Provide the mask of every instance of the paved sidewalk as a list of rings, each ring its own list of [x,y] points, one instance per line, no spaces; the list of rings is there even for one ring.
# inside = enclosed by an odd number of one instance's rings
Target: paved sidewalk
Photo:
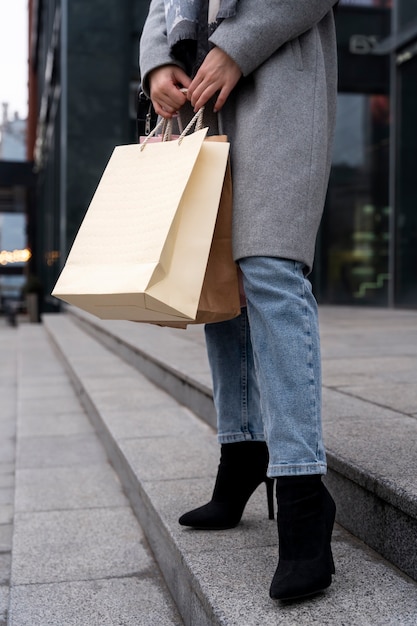
[[[320,306],[319,311],[322,342],[323,370],[323,426],[329,464],[328,484],[337,497],[338,520],[356,536],[362,539],[417,580],[417,476],[415,471],[417,452],[417,311],[350,307]],[[213,409],[211,383],[202,326],[191,326],[185,331],[120,321],[102,321],[77,309],[71,309],[71,317],[86,330],[164,389],[180,403],[185,405],[215,428],[215,413]]]
[[[325,597],[279,608],[266,595],[276,563],[276,526],[266,518],[264,493],[261,488],[249,501],[241,524],[231,531],[215,533],[193,532],[178,525],[178,516],[211,494],[218,460],[218,449],[213,432],[187,408],[212,424],[211,384],[201,326],[181,331],[125,322],[104,322],[72,310],[73,315],[45,316],[45,327],[61,356],[116,467],[186,623],[191,626],[248,626],[283,625],[415,626],[417,613],[417,584],[337,526],[333,538],[337,575]],[[410,402],[417,369],[417,312],[322,308],[321,313],[325,377],[324,400],[326,429],[333,465],[344,463],[343,474],[332,472],[339,482],[331,486],[341,511],[345,508],[353,521],[367,530],[370,539],[383,538],[385,551],[396,557],[399,565],[414,566],[416,522],[413,515],[417,483],[411,459],[417,438],[417,422],[413,414],[396,411],[393,396],[385,398],[391,409],[365,399],[372,387],[392,384],[407,387]],[[140,377],[145,373],[162,391]],[[349,391],[359,380],[361,389]]]
[[[0,370],[1,413],[0,472],[0,625],[15,626],[171,626],[182,624],[135,516],[103,449],[56,355],[53,351],[42,326],[26,324],[24,328],[12,328],[0,324],[0,349],[2,356]],[[18,433],[16,453],[15,448],[16,423]],[[11,556],[13,527],[13,551]]]
[[[17,328],[8,327],[0,317],[0,524],[0,626],[160,626],[182,624],[150,552],[142,531],[58,357],[52,349],[43,325],[22,324]],[[178,513],[198,500],[201,484],[209,493],[215,472],[217,447],[207,427],[182,408],[164,412],[156,402],[135,406],[142,389],[126,394],[114,368],[118,358],[97,345],[78,327],[79,343],[74,341],[74,330],[66,336],[57,317],[56,331],[70,360],[77,365],[82,383],[77,390],[79,397],[101,402],[102,422],[115,428],[115,442],[129,457],[147,495],[161,515],[164,542],[169,529],[174,551],[181,547],[179,567],[171,563],[173,577],[179,581],[179,568],[193,566],[193,575],[214,607],[224,610],[225,622],[242,626],[269,623],[305,624],[402,626],[416,623],[417,601],[416,584],[338,528],[334,536],[338,562],[338,575],[331,590],[320,603],[288,608],[278,616],[262,595],[267,587],[268,572],[264,572],[265,580],[248,580],[245,574],[230,588],[230,579],[238,555],[229,549],[229,535],[215,538],[184,532],[177,524]],[[416,455],[417,379],[417,312],[375,309],[320,307],[322,337],[326,441],[333,461],[339,464],[348,457],[361,487],[378,487],[376,494],[385,497],[388,486],[395,497],[394,505],[403,502],[413,514],[417,501]],[[115,342],[125,354],[123,339],[163,362],[167,370],[181,370],[184,380],[192,380],[203,395],[211,386],[201,327],[190,327],[186,332],[118,322],[101,326],[110,329]],[[252,498],[244,524],[233,532],[233,541],[240,541],[239,558],[245,563],[253,552],[252,569],[263,571],[257,560],[276,562],[276,531],[265,518],[263,493]],[[188,432],[187,456],[204,470],[203,478],[191,464],[173,465],[174,440]],[[366,518],[366,508],[343,497],[339,507],[347,506],[355,522]],[[153,467],[152,448],[165,444],[167,468]],[[378,513],[370,499],[369,524],[383,528],[388,518]],[[250,526],[266,530],[251,537],[270,547],[266,550],[248,542]],[[162,441],[159,429],[168,415],[173,432]],[[157,405],[160,419],[150,420],[147,411]],[[402,553],[402,560],[416,561],[414,549]],[[398,526],[392,541],[398,546],[402,531]],[[255,604],[250,597],[253,588],[260,590]],[[137,372],[131,371],[132,382],[137,383]],[[197,430],[195,451],[191,434]],[[173,471],[182,479],[173,484]],[[15,450],[16,423],[19,444]],[[143,423],[150,430],[144,438]],[[126,364],[116,366],[125,373]],[[11,559],[13,521],[13,555]]]
[[[17,334],[14,329],[6,326],[4,319],[0,317],[0,353],[2,357],[0,361],[0,626],[7,626],[7,612],[9,600],[9,588],[11,572],[11,558],[13,523],[14,495],[15,463],[16,410],[17,400]]]

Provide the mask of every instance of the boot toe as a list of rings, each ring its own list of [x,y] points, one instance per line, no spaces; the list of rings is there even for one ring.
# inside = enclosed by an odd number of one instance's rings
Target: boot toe
[[[270,589],[270,598],[280,600],[292,600],[305,597],[310,596],[323,591],[331,585],[333,569],[330,562],[321,558],[316,559],[295,561],[280,561],[272,581]]]
[[[237,511],[236,507],[230,506],[226,503],[222,503],[212,501],[205,505],[183,514],[178,520],[180,525],[191,527],[203,530],[223,530],[235,527],[239,522],[241,517],[242,511]]]

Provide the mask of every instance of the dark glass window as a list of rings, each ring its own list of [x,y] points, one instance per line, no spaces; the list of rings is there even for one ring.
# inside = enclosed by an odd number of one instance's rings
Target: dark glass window
[[[334,145],[333,163],[324,217],[318,240],[318,264],[313,275],[313,282],[319,301],[337,304],[371,304],[386,305],[388,294],[389,211],[388,199],[389,129],[389,101],[388,96],[344,93],[339,95],[338,106],[338,115]]]
[[[406,27],[412,22],[417,20],[417,0],[397,0],[398,12],[398,19],[399,27],[402,28]]]
[[[417,119],[416,115],[417,107],[417,55],[398,67],[397,139],[396,196],[396,228],[395,247],[396,251],[395,266],[395,304],[402,306],[417,306]]]

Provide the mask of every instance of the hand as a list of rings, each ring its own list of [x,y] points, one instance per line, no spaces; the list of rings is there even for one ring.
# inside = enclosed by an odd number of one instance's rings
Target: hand
[[[207,55],[192,82],[188,87],[188,97],[195,111],[197,111],[208,102],[209,99],[219,92],[214,108],[215,112],[219,111],[225,103],[230,93],[236,85],[242,75],[240,68],[231,57],[220,48],[214,47]]]
[[[157,68],[149,74],[150,95],[155,110],[157,114],[167,119],[171,119],[185,103],[188,96],[179,90],[183,87],[187,88],[190,84],[191,80],[183,70],[175,65],[166,65]]]

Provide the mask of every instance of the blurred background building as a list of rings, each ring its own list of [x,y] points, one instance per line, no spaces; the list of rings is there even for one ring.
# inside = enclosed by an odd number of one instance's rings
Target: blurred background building
[[[34,206],[34,184],[33,165],[26,160],[26,135],[27,121],[19,118],[18,114],[14,112],[10,114],[8,104],[3,102],[0,123],[0,312],[17,311],[24,307],[22,292],[27,280],[27,274],[30,263],[31,253],[28,248],[28,217]]]
[[[136,114],[135,109],[138,84],[138,41],[149,4],[147,0],[125,0],[118,2],[107,0],[30,0],[29,5],[29,101],[28,142],[29,158],[33,161],[37,179],[36,190],[37,213],[33,231],[35,239],[31,242],[36,251],[36,273],[43,286],[43,310],[54,310],[59,303],[49,295],[114,145],[135,142]]]
[[[417,174],[417,3],[406,0],[341,0],[336,13],[339,62],[339,102],[332,170],[324,217],[318,240],[316,262],[312,277],[315,293],[320,303],[408,307],[417,308]],[[136,98],[139,81],[137,62],[139,37],[148,10],[149,0],[126,0],[116,3],[109,0],[29,0],[30,23],[29,72],[29,116],[27,128],[27,160],[32,163],[36,179],[35,209],[28,213],[28,246],[32,253],[31,270],[43,287],[42,310],[56,310],[60,303],[49,296],[114,145],[136,142]]]

